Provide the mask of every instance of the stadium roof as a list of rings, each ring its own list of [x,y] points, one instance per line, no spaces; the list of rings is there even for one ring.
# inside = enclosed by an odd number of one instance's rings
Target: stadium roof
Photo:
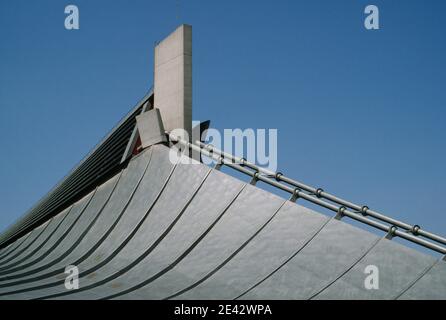
[[[363,206],[346,201],[324,191],[291,179],[280,173],[270,172],[198,141],[192,143],[170,133],[172,124],[181,123],[190,116],[188,94],[181,93],[182,117],[172,117],[165,113],[171,108],[168,90],[160,90],[164,84],[163,64],[159,64],[154,88],[98,145],[90,154],[32,209],[0,237],[0,299],[446,299],[446,261],[394,241],[398,237],[427,248],[444,256],[446,239],[415,226],[396,220]],[[174,34],[157,46],[158,61],[163,61],[165,52],[173,44],[178,50],[178,43],[183,44],[179,55],[184,74],[179,76],[186,82],[179,87],[189,88],[186,79],[189,51],[188,26],[181,26]],[[191,165],[180,160],[189,158],[185,155],[173,162],[170,156],[175,146],[182,145],[184,150],[196,150],[219,161],[214,168],[195,161]],[[67,265],[79,268],[79,289],[69,291],[65,286]],[[379,289],[368,289],[365,283],[370,265],[379,269]],[[258,181],[289,193],[290,199],[282,198],[257,186]],[[245,182],[221,171],[222,166],[240,172],[251,181]],[[333,211],[333,215],[324,215],[304,206],[309,203]],[[349,219],[382,231],[379,235],[350,224]]]

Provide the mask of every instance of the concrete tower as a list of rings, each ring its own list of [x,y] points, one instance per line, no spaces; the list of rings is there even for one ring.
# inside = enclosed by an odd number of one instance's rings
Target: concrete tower
[[[154,72],[154,107],[160,110],[165,129],[170,132],[175,129],[184,129],[188,134],[190,140],[192,129],[192,26],[183,24],[155,47]]]

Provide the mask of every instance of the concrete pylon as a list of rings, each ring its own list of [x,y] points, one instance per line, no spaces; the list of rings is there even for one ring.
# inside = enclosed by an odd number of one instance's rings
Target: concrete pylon
[[[183,24],[155,47],[154,74],[154,107],[160,110],[165,129],[169,131],[176,129],[184,129],[188,134],[191,140],[192,128],[192,26]]]

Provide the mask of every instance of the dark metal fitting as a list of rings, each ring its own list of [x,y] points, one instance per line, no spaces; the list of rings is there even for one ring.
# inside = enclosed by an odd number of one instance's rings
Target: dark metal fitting
[[[281,180],[280,177],[284,175],[280,172],[277,172],[275,175],[275,180],[279,182]]]
[[[367,215],[367,210],[368,212],[369,208],[368,206],[362,206],[361,208],[361,212],[363,215]]]
[[[293,195],[296,197],[299,197],[299,194],[301,190],[300,189],[296,187],[293,191]]]
[[[258,171],[254,173],[250,183],[252,185],[256,185],[257,182],[259,177],[259,173]]]
[[[391,226],[388,233],[390,234],[388,235],[394,236],[396,234],[397,228],[396,226],[392,226],[392,228]]]
[[[414,235],[418,235],[418,233],[421,228],[419,225],[414,225],[412,228],[411,233]]]
[[[315,195],[319,198],[321,198],[322,195],[320,194],[325,191],[321,188],[318,188],[315,193]]]

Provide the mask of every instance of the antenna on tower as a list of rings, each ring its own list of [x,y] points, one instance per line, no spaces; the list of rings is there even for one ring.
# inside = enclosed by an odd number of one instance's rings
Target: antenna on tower
[[[175,0],[176,2],[176,18],[179,22],[180,20],[180,0]]]

